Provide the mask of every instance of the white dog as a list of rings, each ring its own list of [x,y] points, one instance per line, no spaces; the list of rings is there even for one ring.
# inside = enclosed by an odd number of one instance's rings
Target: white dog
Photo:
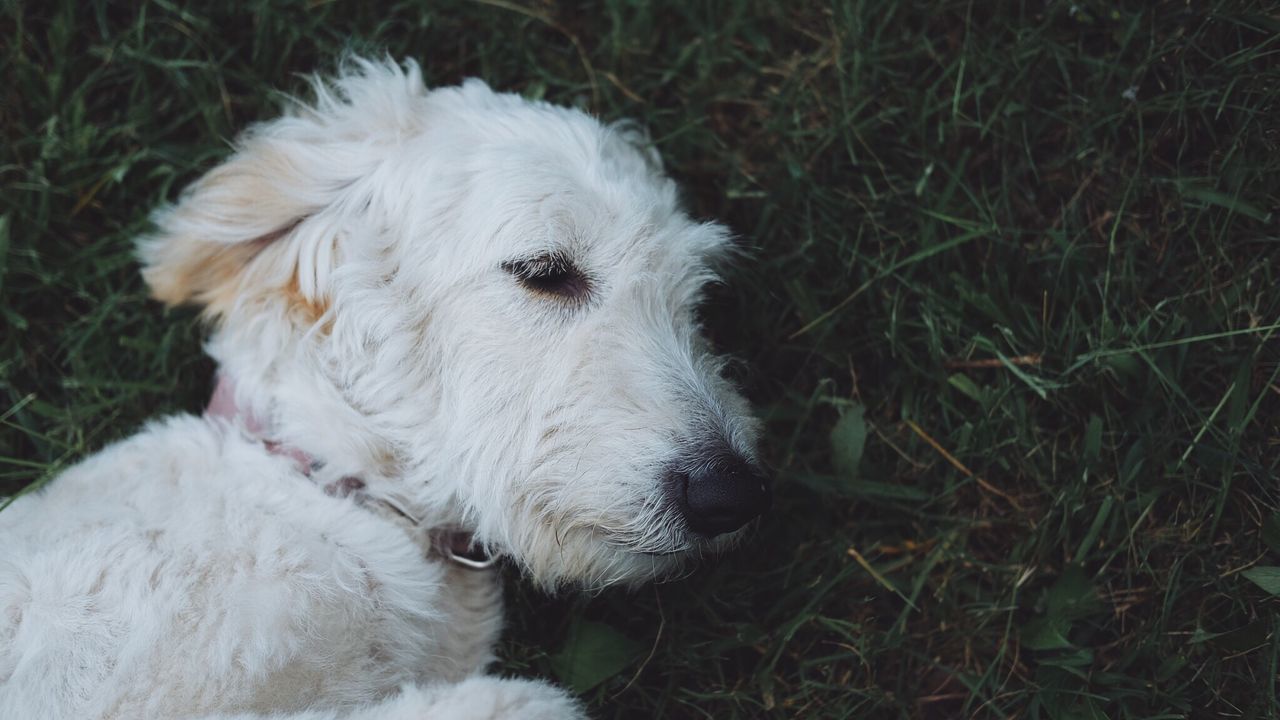
[[[700,336],[694,308],[728,242],[723,227],[693,221],[679,208],[675,188],[635,129],[602,125],[580,112],[494,92],[478,81],[427,92],[416,65],[350,60],[334,81],[316,84],[316,102],[244,133],[234,154],[156,216],[157,232],[140,243],[145,278],[161,301],[201,303],[216,328],[207,348],[220,364],[221,382],[207,415],[168,417],[80,463],[0,515],[0,719],[177,718],[561,718],[581,715],[569,696],[546,683],[484,676],[501,622],[498,589],[485,557],[506,557],[541,587],[598,587],[671,575],[687,558],[723,549],[766,507],[769,493],[753,457],[757,425]]]

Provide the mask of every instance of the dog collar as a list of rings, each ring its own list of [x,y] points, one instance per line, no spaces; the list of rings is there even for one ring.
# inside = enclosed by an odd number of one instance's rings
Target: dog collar
[[[264,423],[249,410],[241,408],[236,402],[234,382],[227,376],[220,373],[217,377],[216,385],[204,414],[208,417],[232,421],[239,419],[244,428],[255,438],[259,439],[270,453],[287,457],[293,460],[298,470],[309,477],[316,466],[316,460],[300,449],[291,447],[264,437]]]
[[[433,549],[443,557],[454,564],[469,570],[485,570],[494,566],[499,561],[500,555],[489,554],[483,547],[474,544],[474,538],[472,534],[463,530],[447,528],[438,528],[429,532]]]
[[[464,568],[472,570],[483,570],[493,567],[501,556],[487,553],[483,547],[475,545],[473,533],[453,526],[444,526],[429,530],[430,546],[440,556]],[[387,498],[379,498],[375,500],[391,511],[401,516],[415,527],[421,527],[423,522],[397,503]],[[344,478],[342,482],[355,481],[363,488],[363,482],[355,478]]]
[[[272,454],[290,458],[303,475],[310,477],[320,464],[303,450],[264,437],[264,423],[251,412],[241,407],[236,403],[233,380],[220,372],[213,392],[204,414],[208,417],[232,421],[239,419],[243,427]],[[475,544],[473,534],[458,527],[445,526],[427,530],[432,551],[452,563],[470,570],[484,570],[495,566],[500,556],[490,554]],[[324,487],[326,494],[341,497],[353,495],[365,487],[365,482],[358,477],[346,476]],[[422,526],[422,521],[397,503],[386,498],[370,498],[407,521],[416,528]]]

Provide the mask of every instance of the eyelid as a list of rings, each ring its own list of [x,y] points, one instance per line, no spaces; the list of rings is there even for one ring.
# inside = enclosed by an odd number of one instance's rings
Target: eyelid
[[[585,302],[590,295],[593,285],[591,277],[585,272],[567,255],[557,250],[536,256],[511,260],[502,263],[502,269],[511,274],[524,289],[532,293],[553,298],[560,301],[579,303]]]
[[[540,271],[564,268],[577,268],[562,252],[554,251],[533,256],[506,261],[502,264],[502,268],[508,272],[520,276],[527,276]]]

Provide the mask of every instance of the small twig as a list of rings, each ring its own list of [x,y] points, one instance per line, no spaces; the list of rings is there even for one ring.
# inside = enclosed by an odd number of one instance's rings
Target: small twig
[[[910,607],[914,610],[918,610],[914,603],[902,593],[884,577],[870,565],[860,553],[854,547],[849,547],[846,552],[880,584],[898,596]]]
[[[916,460],[910,456],[901,448],[896,444],[873,422],[866,421],[876,435],[901,457],[917,469],[927,467],[927,463],[921,462]]]
[[[620,91],[627,97],[638,104],[645,104],[646,102],[642,97],[627,86],[612,72],[604,70],[601,74],[607,79]]]
[[[919,426],[910,420],[903,421],[918,435],[954,467],[968,477],[972,478],[980,486],[990,492],[1004,499],[1017,511],[1021,512],[1025,509],[1009,494],[992,485],[982,478],[974,473],[938,443]]]
[[[1063,207],[1063,211],[1071,208],[1082,195],[1085,190],[1096,178],[1100,172],[1095,168],[1088,174],[1078,187],[1072,196]],[[1060,213],[1052,224],[1049,230],[1056,230],[1060,226],[1065,213]]]
[[[1265,552],[1257,557],[1241,566],[1226,571],[1221,574],[1220,578],[1224,578],[1251,568],[1256,565],[1266,556]]]
[[[73,217],[77,216],[82,210],[92,202],[98,193],[108,181],[112,175],[110,171],[102,176],[93,186],[80,197],[69,214]]]
[[[648,655],[635,672],[626,685],[611,697],[610,701],[615,700],[628,690],[636,681],[652,659],[656,653],[665,625],[665,615],[663,611],[661,600],[657,587],[654,590],[660,620],[655,639]]]
[[[916,699],[916,704],[925,704],[950,700],[966,699],[970,697],[970,693],[964,692],[956,692],[936,695],[932,695],[921,697]]]
[[[1268,642],[1264,642],[1257,645],[1231,655],[1224,656],[1222,660],[1230,660],[1250,654],[1266,646]],[[1269,641],[1269,633],[1265,639]]]
[[[533,9],[522,6],[516,3],[503,0],[472,0],[474,2],[511,11],[538,21],[557,31],[567,38],[574,47],[586,72],[588,81],[592,90],[592,100],[594,106],[599,104],[599,94],[595,71],[590,61],[586,50],[578,37],[564,26],[548,15]]]
[[[1030,354],[1009,358],[1003,361],[999,358],[993,358],[973,360],[957,360],[947,361],[944,366],[950,369],[973,368],[999,368],[1008,364],[1028,366],[1039,366],[1042,361],[1042,356],[1038,354]]]

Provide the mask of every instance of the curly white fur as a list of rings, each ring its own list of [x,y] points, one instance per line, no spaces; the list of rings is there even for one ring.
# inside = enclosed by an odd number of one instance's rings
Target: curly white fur
[[[678,572],[686,558],[725,547],[737,533],[706,541],[687,530],[663,485],[663,468],[710,439],[752,459],[756,424],[699,336],[694,308],[728,242],[721,226],[691,221],[678,207],[674,186],[629,126],[604,126],[581,112],[493,92],[479,80],[427,92],[416,65],[351,60],[333,81],[316,83],[316,101],[244,133],[234,154],[156,216],[157,232],[140,244],[146,279],[162,301],[203,303],[216,328],[207,348],[236,384],[237,402],[266,426],[261,433],[318,461],[309,476],[237,420],[183,416],[161,421],[83,461],[39,492],[19,498],[0,520],[0,718],[90,718],[558,718],[579,716],[574,702],[547,684],[482,676],[501,622],[493,574],[465,571],[427,553],[426,527],[461,526],[545,587],[637,582]],[[590,292],[572,301],[530,291],[505,267],[514,260],[550,255],[569,258],[589,281]],[[332,497],[324,486],[347,475],[365,481],[361,498]],[[424,521],[416,528],[368,508],[381,497]]]

